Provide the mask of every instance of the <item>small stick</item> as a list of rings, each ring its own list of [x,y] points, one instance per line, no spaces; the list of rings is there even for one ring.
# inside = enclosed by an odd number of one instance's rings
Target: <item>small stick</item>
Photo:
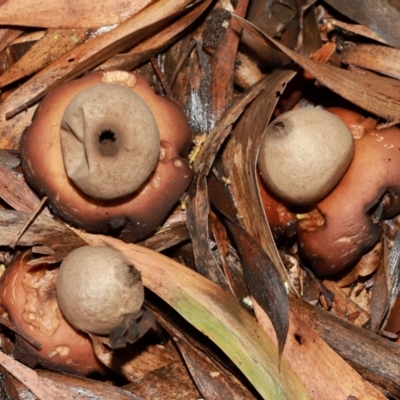
[[[182,68],[183,65],[187,58],[194,48],[196,46],[197,42],[196,40],[193,40],[182,56],[177,65],[171,78],[169,85],[172,88],[179,73]]]
[[[165,91],[167,96],[169,99],[173,99],[173,97],[171,89],[168,83],[166,82],[164,74],[161,70],[155,58],[151,56],[150,60],[153,67],[161,83],[161,84]]]
[[[13,332],[21,337],[27,342],[37,349],[37,350],[41,350],[42,347],[40,343],[34,339],[28,334],[22,330],[20,329],[10,321],[6,319],[0,315],[0,325],[2,325],[6,327]]]
[[[28,228],[29,226],[37,216],[40,212],[43,206],[49,197],[45,196],[44,196],[39,204],[37,208],[32,215],[24,225],[21,229],[20,231],[14,239],[10,242],[9,246],[13,249],[15,249],[16,245],[17,245],[19,240]]]

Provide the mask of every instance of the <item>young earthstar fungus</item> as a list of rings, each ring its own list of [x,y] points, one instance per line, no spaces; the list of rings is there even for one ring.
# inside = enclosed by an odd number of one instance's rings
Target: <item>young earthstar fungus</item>
[[[0,280],[0,306],[8,315],[17,332],[23,332],[23,336],[16,335],[13,355],[28,366],[34,367],[39,365],[47,369],[79,375],[85,375],[96,372],[105,373],[107,369],[95,355],[93,341],[98,340],[107,345],[107,351],[125,347],[128,343],[133,344],[150,330],[162,336],[161,327],[151,313],[142,309],[144,298],[144,290],[140,273],[127,258],[117,251],[107,247],[84,246],[71,252],[59,266],[35,262],[30,251],[23,252],[13,260]],[[35,347],[33,340],[41,347]]]
[[[18,335],[15,336],[15,344],[13,352],[14,357],[32,367],[39,365],[44,368],[79,375],[85,375],[95,372],[103,372],[107,369],[102,365],[95,355],[91,341],[85,333],[79,332],[68,323],[62,314],[58,305],[56,294],[56,278],[58,269],[54,265],[44,264],[31,265],[32,256],[30,250],[18,255],[7,268],[0,281],[0,305],[7,313],[10,320],[20,331],[24,332],[41,344],[41,348],[37,349]]]
[[[35,113],[32,123],[24,132],[21,143],[22,166],[28,183],[41,194],[48,196],[50,205],[55,212],[72,225],[94,232],[115,231],[126,241],[137,241],[153,233],[162,222],[190,184],[192,172],[185,157],[188,153],[192,137],[186,118],[178,106],[171,101],[155,94],[143,77],[123,71],[92,72],[79,79],[62,84],[43,99]]]
[[[338,108],[327,109],[342,119],[357,138],[354,143],[354,156],[348,168],[335,187],[323,197],[304,210],[297,208],[285,198],[274,197],[265,186],[260,185],[261,196],[272,231],[278,234],[287,232],[289,225],[291,233],[296,233],[299,253],[306,263],[310,267],[320,276],[326,276],[338,273],[354,265],[362,255],[371,250],[381,235],[381,219],[392,218],[400,212],[400,129],[393,127],[377,131],[370,118],[364,118],[359,114]],[[314,177],[308,177],[310,182]]]
[[[140,273],[134,266],[130,260],[119,252],[110,248],[93,246],[84,246],[74,250],[65,258],[60,267],[56,282],[56,288],[58,303],[63,314],[70,324],[77,329],[91,334],[110,337],[110,344],[112,348],[122,347],[127,343],[133,343],[142,336],[151,328],[157,329],[157,323],[151,314],[142,309],[144,298],[144,289]]]

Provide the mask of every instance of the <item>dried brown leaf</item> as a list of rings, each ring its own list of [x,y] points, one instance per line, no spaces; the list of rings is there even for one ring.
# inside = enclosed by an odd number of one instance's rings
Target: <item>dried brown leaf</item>
[[[185,365],[180,361],[170,362],[168,365],[160,367],[148,373],[145,379],[126,385],[124,389],[128,390],[144,399],[170,400],[171,399],[178,400],[197,399],[201,397],[190,376]]]
[[[352,323],[345,321],[326,311],[318,307],[313,306],[302,299],[296,299],[290,298],[291,309],[297,314],[313,329],[319,334],[324,341],[342,357],[346,360],[367,380],[386,390],[394,398],[400,398],[400,383],[399,379],[400,361],[400,346],[362,328],[357,327]],[[338,379],[340,383],[340,376],[328,366],[328,371],[316,372],[320,374],[326,373],[330,376],[335,378],[327,378],[328,381]],[[321,355],[321,362],[324,363],[324,352]],[[330,398],[329,394],[325,394],[322,398]],[[333,398],[337,399],[336,394]]]
[[[87,38],[90,32],[86,29],[76,30],[78,29],[49,29],[43,38],[39,39],[21,58],[0,76],[0,87],[5,86],[17,80],[30,75],[50,64],[50,63],[80,44]]]
[[[4,29],[0,29],[0,51],[2,51],[15,39],[23,33],[23,30],[19,29],[15,29],[3,28]]]
[[[397,333],[400,332],[400,297],[399,295],[394,303],[389,315],[388,319],[384,328],[385,330],[393,333]]]
[[[216,257],[218,257],[229,287],[230,291],[237,301],[243,303],[245,299],[249,297],[249,292],[244,279],[242,265],[236,252],[231,245],[227,230],[223,223],[219,219],[215,213],[211,210],[210,217],[210,223],[213,239],[214,239],[217,251],[213,253]],[[219,194],[220,197],[224,196],[223,190]],[[210,191],[210,184],[207,189]],[[224,197],[221,201],[225,201]],[[213,197],[210,194],[210,199]]]
[[[15,173],[0,165],[0,198],[2,199],[17,211],[34,212],[39,205],[40,201],[37,196],[26,183],[22,176]]]
[[[283,352],[283,356],[287,358],[292,368],[296,372],[313,399],[317,400],[324,399],[347,400],[353,398],[368,400],[383,400],[386,398],[381,393],[368,383],[322,340],[315,331],[306,324],[296,312],[295,299],[294,304],[291,308],[289,330],[285,346]],[[267,316],[255,302],[255,309],[258,321],[271,338],[274,334],[273,326]]]
[[[381,265],[376,272],[374,279],[374,285],[371,294],[371,299],[370,303],[371,313],[370,329],[374,332],[378,332],[382,326],[382,324],[386,317],[390,308],[389,303],[390,298],[389,295],[389,289],[387,286],[387,276],[384,270],[383,264]]]
[[[205,399],[219,399],[242,400],[253,400],[255,397],[230,373],[222,368],[189,342],[185,337],[175,330],[175,342],[181,353],[189,370],[201,393]]]
[[[263,39],[267,43],[272,43],[313,76],[319,81],[330,89],[344,98],[364,109],[389,121],[395,123],[400,122],[400,82],[397,80],[376,75],[370,73],[366,75],[361,73],[343,69],[329,65],[317,63],[287,48],[258,30],[255,26],[240,18],[240,22],[243,28],[253,35]]]
[[[392,46],[399,47],[400,39],[400,11],[398,6],[396,6],[396,1],[388,0],[381,0],[378,2],[374,0],[355,0],[351,1],[343,0],[325,0],[325,2],[332,6],[342,14],[355,21],[369,28],[377,34]]]
[[[345,320],[347,320],[353,323],[357,326],[362,326],[368,322],[370,317],[369,313],[354,302],[339,286],[335,281],[324,280],[323,283],[326,288],[334,295],[332,303],[332,308],[330,311],[334,314]]]
[[[352,45],[345,47],[341,54],[340,58],[343,63],[352,65],[374,71],[393,78],[400,79],[400,50],[393,48],[378,45],[364,44],[357,45]]]
[[[44,246],[49,249],[51,254],[47,257],[47,261],[56,262],[60,261],[71,251],[75,248],[83,245],[85,243],[63,224],[46,215],[39,215],[24,232],[17,243],[22,246]],[[0,246],[8,246],[19,233],[31,216],[31,213],[8,210],[0,210]],[[37,251],[41,250],[38,247]]]
[[[114,69],[124,69],[129,70],[134,68],[147,59],[153,56],[169,45],[175,40],[176,36],[193,23],[208,7],[211,3],[212,0],[204,0],[203,2],[191,11],[175,22],[161,30],[149,38],[140,43],[128,52],[111,57],[97,68],[101,70]]]
[[[357,35],[363,36],[365,37],[384,44],[387,44],[387,42],[369,28],[363,25],[352,24],[346,23],[345,22],[333,19],[327,19],[327,23],[331,24],[349,32],[351,32]]]
[[[39,0],[8,0],[0,4],[0,25],[10,25],[36,27],[51,28],[91,28],[108,25],[118,24],[154,2],[156,0],[134,0],[130,1],[118,0],[103,0],[99,1],[83,0],[52,0],[51,2]]]
[[[229,229],[239,250],[243,267],[243,272],[246,284],[252,296],[268,315],[274,327],[278,342],[279,353],[281,356],[288,332],[289,318],[289,305],[287,292],[283,281],[276,267],[257,241],[240,226],[228,218],[224,219]]]
[[[139,244],[156,251],[160,252],[178,244],[189,239],[190,238],[185,223],[183,222],[162,231],[139,243]]]
[[[53,374],[49,373],[40,374],[22,364],[1,352],[0,353],[0,364],[22,383],[36,396],[40,399],[53,400],[68,400],[72,399],[81,400],[87,400],[89,398],[95,400],[101,400],[105,398],[112,400],[140,400],[140,398],[127,391],[103,382],[95,381],[83,378],[68,376],[56,376],[60,379],[56,381]]]
[[[146,399],[151,398],[156,398],[162,400],[167,400],[172,398],[181,399],[196,398],[199,394],[193,383],[189,374],[177,350],[171,341],[163,345],[153,343],[149,336],[142,338],[132,346],[110,352],[110,348],[104,345],[104,339],[95,335],[90,335],[96,355],[102,363],[119,374],[125,377],[128,381],[132,383],[125,386],[126,389]]]
[[[236,55],[241,31],[240,26],[236,20],[231,19],[221,41],[213,54],[211,62],[212,74],[211,84],[212,102],[212,106],[210,118],[214,121],[218,121],[225,111],[231,104],[233,99],[234,85],[234,74],[236,59]],[[249,0],[240,0],[237,3],[234,13],[241,17],[245,17],[246,11],[248,6]]]
[[[14,383],[15,379],[3,366],[0,366],[0,398],[3,398],[9,400],[20,400],[19,392],[18,391]]]
[[[398,231],[396,235],[389,253],[388,261],[389,269],[389,273],[391,285],[390,298],[390,303],[392,306],[400,292],[400,231]]]

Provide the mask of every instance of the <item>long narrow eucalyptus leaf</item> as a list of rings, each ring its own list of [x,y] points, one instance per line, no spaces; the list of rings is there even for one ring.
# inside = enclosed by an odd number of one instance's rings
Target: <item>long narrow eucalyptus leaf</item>
[[[289,366],[286,360],[282,358],[279,371],[278,350],[256,321],[227,293],[209,280],[169,258],[151,250],[138,245],[124,243],[120,240],[100,235],[77,232],[88,244],[92,245],[113,247],[127,256],[141,272],[145,286],[154,292],[169,304],[195,327],[211,339],[234,362],[264,399],[272,399],[276,400],[285,399],[309,399],[309,396],[296,375]]]

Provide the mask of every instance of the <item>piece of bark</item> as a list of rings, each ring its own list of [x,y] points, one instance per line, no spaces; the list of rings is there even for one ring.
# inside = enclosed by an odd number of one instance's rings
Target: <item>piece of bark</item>
[[[51,250],[47,258],[46,256],[46,261],[51,262],[59,262],[71,251],[75,248],[82,246],[86,243],[81,239],[62,223],[46,215],[39,215],[30,225],[19,239],[18,244],[22,246],[43,246],[47,249]],[[20,232],[31,216],[31,213],[21,212],[9,210],[0,210],[0,246],[8,246]],[[40,251],[39,247],[36,251]]]

